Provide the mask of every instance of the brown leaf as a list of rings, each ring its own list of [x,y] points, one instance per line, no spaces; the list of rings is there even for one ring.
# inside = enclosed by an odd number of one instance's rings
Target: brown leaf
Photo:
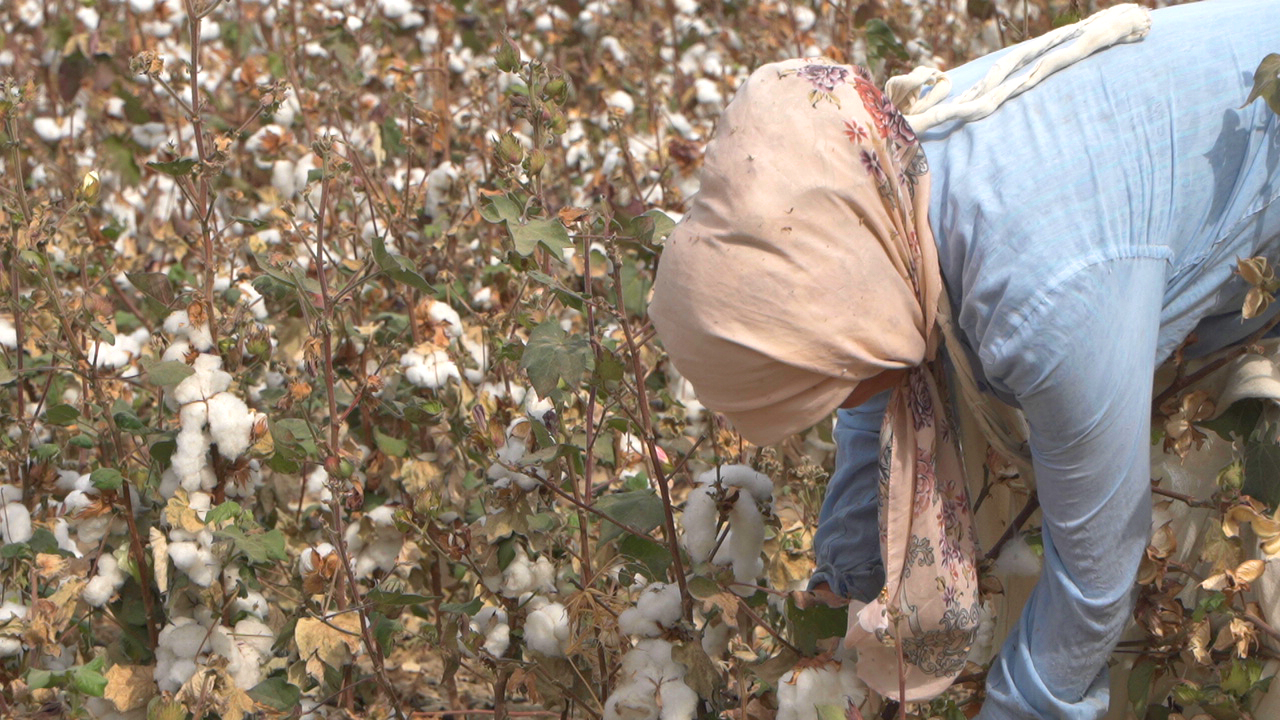
[[[149,666],[142,666],[117,664],[112,666],[105,674],[107,681],[104,697],[115,705],[119,712],[124,713],[143,706],[156,694],[157,690],[153,678],[153,668]]]
[[[557,216],[564,225],[569,226],[581,220],[589,215],[589,211],[581,208],[567,206],[562,208],[558,211]]]
[[[1251,583],[1261,577],[1265,569],[1265,564],[1263,560],[1257,559],[1252,559],[1244,562],[1235,569],[1234,574],[1238,583]]]

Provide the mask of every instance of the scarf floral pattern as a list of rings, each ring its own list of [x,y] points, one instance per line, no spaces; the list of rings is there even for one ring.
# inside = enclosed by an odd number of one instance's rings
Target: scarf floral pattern
[[[893,391],[881,431],[880,476],[880,540],[887,581],[878,598],[851,618],[846,642],[859,650],[858,671],[866,683],[884,695],[911,701],[927,699],[946,689],[963,668],[978,626],[979,604],[975,531],[954,431],[946,411],[947,392],[936,361],[911,369],[903,383]],[[816,59],[778,73],[810,84],[810,106],[829,101],[841,109],[841,87],[852,85],[867,120],[849,117],[831,132],[857,146],[862,171],[874,182],[886,206],[907,219],[896,238],[905,250],[911,282],[922,305],[926,300],[919,281],[924,260],[915,230],[915,194],[920,183],[927,182],[928,164],[914,131],[863,68],[844,66]]]

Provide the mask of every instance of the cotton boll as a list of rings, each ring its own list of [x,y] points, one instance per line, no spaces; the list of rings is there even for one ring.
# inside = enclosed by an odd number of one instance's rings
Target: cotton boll
[[[261,619],[265,619],[269,611],[269,606],[263,594],[256,591],[248,591],[245,597],[239,597],[233,602],[232,607],[233,612],[240,613],[248,613]]]
[[[714,659],[723,657],[728,652],[729,642],[732,636],[733,628],[723,621],[719,621],[714,624],[709,624],[704,628],[701,643],[702,648],[707,655]]]
[[[321,543],[314,548],[308,548],[304,549],[299,558],[299,566],[303,573],[310,573],[315,571],[324,559],[335,552],[335,548],[331,544],[327,543]]]
[[[514,598],[533,590],[535,585],[534,567],[525,550],[518,546],[514,556],[503,572],[503,581],[500,591],[503,596]]]
[[[401,365],[405,368],[404,373],[406,379],[414,386],[437,390],[445,386],[449,380],[461,381],[461,374],[457,366],[449,357],[448,353],[442,349],[435,349],[424,352],[410,351],[401,357]]]
[[[224,458],[235,459],[245,452],[252,442],[252,431],[257,419],[255,415],[241,399],[228,392],[221,392],[207,400],[209,433],[219,452]]]
[[[684,533],[684,543],[692,561],[696,563],[705,562],[709,560],[717,539],[716,532],[718,516],[713,487],[702,485],[689,492],[681,518],[681,522]]]
[[[235,623],[234,635],[237,642],[242,643],[254,649],[263,656],[269,656],[275,641],[275,633],[270,627],[258,620],[247,618]]]
[[[18,543],[24,543],[31,539],[33,531],[30,513],[23,504],[16,502],[11,502],[5,504],[0,510],[0,538],[5,544]]]
[[[678,586],[661,583],[653,583],[644,589],[635,607],[625,610],[619,617],[619,628],[626,634],[642,637],[657,637],[661,635],[664,628],[672,628],[678,623],[682,615],[681,601]]]
[[[452,338],[458,337],[462,334],[463,326],[458,312],[446,303],[434,300],[428,308],[428,316],[431,322],[438,326],[442,326],[446,335]]]
[[[685,673],[684,667],[672,659],[672,646],[664,640],[650,639],[640,641],[624,656],[618,684],[606,702],[605,720],[691,720],[695,715],[698,697],[684,681]]]
[[[820,708],[834,707],[841,717],[850,705],[859,706],[866,700],[867,688],[856,675],[853,662],[835,662],[823,667],[810,667],[790,671],[779,680],[777,693],[778,703],[777,720],[818,720],[827,716]]]
[[[995,644],[995,625],[997,616],[994,602],[987,600],[981,603],[976,634],[966,660],[984,666],[993,658],[997,648]]]
[[[570,635],[569,617],[564,605],[552,602],[540,607],[529,614],[525,624],[525,639],[527,647],[543,655],[551,657],[565,657]]]
[[[484,635],[485,641],[481,647],[493,657],[501,657],[505,655],[509,647],[510,639],[510,631],[507,614],[504,610],[494,607],[484,607],[476,614],[470,624],[472,631]]]
[[[12,322],[9,318],[0,317],[0,345],[8,349],[15,349],[17,345],[16,329]]]
[[[28,609],[25,605],[11,601],[7,601],[0,605],[0,625],[14,619],[21,619],[26,617]],[[23,648],[21,638],[11,637],[0,637],[0,657],[12,657],[20,654]]]
[[[82,592],[82,598],[90,605],[94,607],[101,607],[106,605],[124,583],[126,578],[119,568],[116,559],[110,555],[104,555],[98,560],[97,573],[87,584]]]
[[[1012,577],[1025,577],[1034,578],[1039,576],[1043,560],[1028,543],[1025,535],[1018,535],[1007,542],[996,559],[995,564],[995,573]]]
[[[695,82],[695,97],[698,104],[716,107],[723,105],[724,100],[718,85],[715,81],[707,78],[698,78]]]
[[[606,105],[612,110],[620,113],[624,115],[629,115],[633,113],[635,109],[635,102],[631,95],[623,90],[617,90],[610,94],[606,99]]]

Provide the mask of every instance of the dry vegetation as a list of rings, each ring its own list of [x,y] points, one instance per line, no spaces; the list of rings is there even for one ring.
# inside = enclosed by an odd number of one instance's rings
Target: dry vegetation
[[[696,189],[700,155],[722,105],[753,66],[785,56],[819,54],[869,65],[880,78],[920,62],[950,66],[1096,8],[1084,2],[811,2],[352,0],[12,0],[0,8],[0,163],[0,428],[0,716],[53,718],[436,717],[446,710],[600,718],[839,718],[893,711],[863,689],[833,646],[845,623],[842,609],[797,607],[791,596],[811,572],[810,544],[831,455],[829,432],[820,428],[777,448],[750,448],[703,409],[665,360],[643,315],[660,241]],[[1206,592],[1181,592],[1194,573],[1159,534],[1147,569],[1140,670],[1156,690],[1132,703],[1141,716],[1163,718],[1184,705],[1235,718],[1261,688],[1257,613],[1243,594],[1258,567],[1241,565],[1244,542],[1222,533],[1199,571],[1217,578]],[[975,713],[991,637],[957,691],[909,715],[954,719]],[[1186,498],[1265,533],[1275,522],[1261,505],[1247,505],[1230,476],[1207,498]],[[1178,405],[1171,438],[1192,446],[1198,407]]]

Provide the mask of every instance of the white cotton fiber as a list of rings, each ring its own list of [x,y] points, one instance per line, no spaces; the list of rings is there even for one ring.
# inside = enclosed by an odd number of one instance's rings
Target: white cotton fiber
[[[98,572],[86,585],[82,593],[82,597],[89,606],[100,607],[106,605],[125,582],[125,575],[120,571],[117,560],[111,555],[105,554],[99,559],[97,567]]]
[[[564,657],[568,646],[570,632],[569,617],[566,609],[562,604],[551,602],[529,613],[525,625],[525,639],[527,647],[537,652],[550,657]]]
[[[473,632],[479,633],[486,638],[481,648],[495,657],[501,657],[505,655],[509,647],[510,639],[510,632],[507,613],[498,607],[484,607],[474,616],[470,625]]]
[[[858,679],[852,662],[833,661],[826,666],[805,668],[789,671],[779,680],[777,692],[778,704],[777,720],[818,720],[829,715],[819,708],[834,708],[836,715],[843,718],[849,705],[860,706],[867,697],[867,687]]]
[[[619,627],[626,634],[642,637],[658,637],[664,628],[671,629],[680,621],[682,614],[681,600],[678,586],[664,583],[652,583],[642,591],[635,607],[625,610],[619,617]]]
[[[448,304],[440,301],[433,301],[428,310],[428,317],[433,324],[443,327],[445,334],[452,338],[459,337],[463,331],[463,326],[459,313]]]
[[[717,564],[732,566],[737,584],[733,590],[741,596],[752,595],[756,581],[763,572],[764,566],[761,557],[766,525],[761,508],[771,507],[772,483],[768,477],[744,465],[727,465],[699,474],[697,481],[699,486],[690,493],[682,519],[685,545],[695,562],[705,562],[716,543],[717,502],[716,481],[726,495],[737,489],[738,496],[727,515],[728,533],[712,561]]]
[[[31,539],[33,531],[30,513],[24,505],[18,502],[9,502],[0,507],[0,538],[5,544],[16,543],[24,543]]]
[[[690,720],[695,716],[697,708],[697,694],[685,683],[685,668],[672,658],[672,645],[666,641],[655,639],[640,640],[624,657],[618,685],[605,703],[605,720]]]
[[[257,419],[256,414],[250,410],[243,400],[228,392],[221,392],[207,400],[209,433],[219,452],[224,458],[235,459],[245,452],[252,442],[252,431]]]
[[[714,488],[701,484],[689,493],[680,519],[684,533],[684,544],[693,563],[701,563],[709,560],[717,538],[716,529],[718,519]]]
[[[401,359],[400,363],[404,369],[404,376],[411,384],[420,387],[437,390],[445,386],[449,380],[461,381],[461,372],[443,348],[420,352],[415,350],[407,352]]]
[[[1005,544],[995,562],[995,572],[999,575],[1004,575],[1010,577],[1038,577],[1041,571],[1042,559],[1028,543],[1025,536],[1020,534],[1011,539]]]

